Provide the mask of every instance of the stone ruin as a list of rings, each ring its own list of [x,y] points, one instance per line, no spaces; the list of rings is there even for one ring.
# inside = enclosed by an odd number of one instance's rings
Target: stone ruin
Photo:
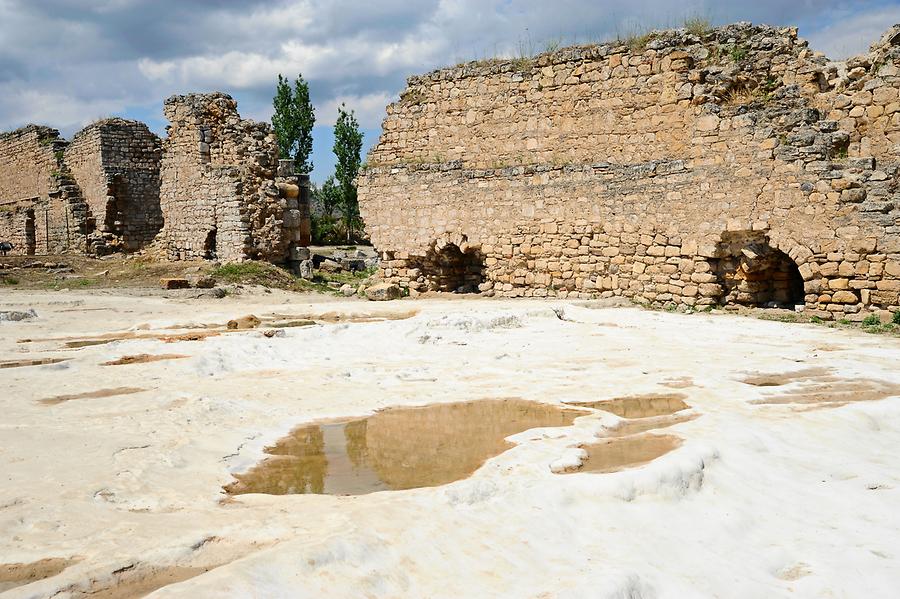
[[[646,40],[566,48],[529,59],[479,61],[410,78],[400,100],[388,107],[381,137],[359,179],[360,209],[373,243],[382,253],[381,276],[415,293],[431,290],[477,291],[511,297],[626,297],[647,306],[703,309],[711,306],[800,307],[823,318],[861,319],[870,312],[900,310],[900,26],[895,26],[865,55],[836,63],[809,49],[794,28],[776,28],[739,23],[697,34],[682,30],[652,33]]]
[[[76,134],[70,143],[60,138],[58,130],[32,125],[0,136],[0,239],[14,243],[13,253],[27,255],[73,253],[106,254],[116,251],[143,252],[170,260],[206,258],[227,261],[257,259],[280,263],[296,262],[305,256],[302,249],[310,243],[308,176],[295,174],[291,160],[279,160],[276,138],[268,125],[240,119],[235,101],[224,93],[173,96],[165,102],[165,114],[170,122],[167,139],[161,140],[142,123],[116,118],[97,121]]]

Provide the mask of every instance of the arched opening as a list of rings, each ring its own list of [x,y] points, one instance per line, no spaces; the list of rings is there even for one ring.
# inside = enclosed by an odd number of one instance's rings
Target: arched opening
[[[792,308],[805,303],[804,281],[795,262],[785,253],[771,246],[767,235],[762,232],[725,232],[717,249],[718,258],[711,261],[723,289],[721,303],[725,305],[737,305],[766,308]]]
[[[205,259],[214,260],[217,258],[217,230],[214,226],[207,234],[204,243],[204,252],[203,254]]]
[[[24,225],[24,250],[27,255],[35,255],[36,251],[35,211],[32,209],[25,210]]]
[[[464,252],[456,243],[434,244],[419,264],[420,275],[419,281],[425,284],[425,290],[461,293],[479,293],[479,287],[484,281],[485,264],[483,255],[479,249],[466,246]]]

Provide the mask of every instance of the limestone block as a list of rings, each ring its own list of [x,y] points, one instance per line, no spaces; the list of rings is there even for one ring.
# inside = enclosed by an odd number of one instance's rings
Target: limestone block
[[[858,303],[859,299],[856,294],[850,291],[843,290],[835,292],[832,296],[832,300],[834,303],[845,304],[853,304]]]

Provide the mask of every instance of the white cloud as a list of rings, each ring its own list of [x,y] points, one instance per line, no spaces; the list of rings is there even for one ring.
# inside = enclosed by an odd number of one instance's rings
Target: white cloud
[[[342,103],[346,104],[346,108],[354,111],[357,119],[363,128],[379,128],[385,114],[385,107],[396,99],[396,94],[382,91],[363,95],[344,95],[333,98],[323,104],[316,107],[317,125],[333,125],[337,118],[338,108]]]
[[[15,90],[0,85],[0,129],[11,129],[27,123],[46,124],[64,131],[72,131],[80,128],[95,120],[111,116],[123,110],[127,105],[120,99],[93,99],[85,100],[60,92],[33,90]]]
[[[870,45],[879,40],[881,36],[892,25],[900,22],[900,5],[873,10],[835,21],[832,25],[823,28],[807,36],[811,47],[824,53],[830,58],[838,60],[854,55],[867,52]]]

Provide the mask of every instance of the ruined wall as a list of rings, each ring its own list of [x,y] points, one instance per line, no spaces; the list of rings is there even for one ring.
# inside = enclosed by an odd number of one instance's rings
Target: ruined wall
[[[65,153],[65,160],[84,195],[95,224],[95,233],[90,237],[94,253],[104,253],[117,249],[136,251],[151,242],[162,227],[162,214],[159,206],[161,142],[143,123],[121,119],[106,119],[92,124],[76,134]]]
[[[736,302],[751,305],[802,304],[824,317],[861,318],[865,309],[895,310],[900,304],[900,226],[895,179],[900,176],[895,148],[900,92],[893,38],[889,34],[875,50],[865,74],[843,75],[843,68],[810,51],[794,30],[738,24],[696,36],[682,30],[655,34],[643,48],[609,45],[569,48],[528,60],[475,63],[411,78],[399,102],[389,106],[381,137],[359,179],[361,211],[374,244],[386,254],[382,276],[416,291],[457,286],[510,296],[594,297],[620,295],[653,305],[701,306]],[[865,108],[837,114],[846,96]],[[858,85],[869,95],[847,96]]]
[[[87,206],[63,159],[67,143],[59,137],[59,131],[45,127],[31,125],[0,136],[0,240],[8,240],[14,244],[13,254],[58,253],[69,251],[85,251],[90,220]]]
[[[225,93],[172,96],[165,102],[165,115],[170,122],[168,136],[163,145],[161,204],[165,224],[159,238],[169,259],[214,258],[229,261],[250,258],[279,262],[287,259],[292,238],[292,221],[285,219],[288,203],[281,195],[275,181],[278,162],[277,142],[269,126],[240,118],[235,101]]]

